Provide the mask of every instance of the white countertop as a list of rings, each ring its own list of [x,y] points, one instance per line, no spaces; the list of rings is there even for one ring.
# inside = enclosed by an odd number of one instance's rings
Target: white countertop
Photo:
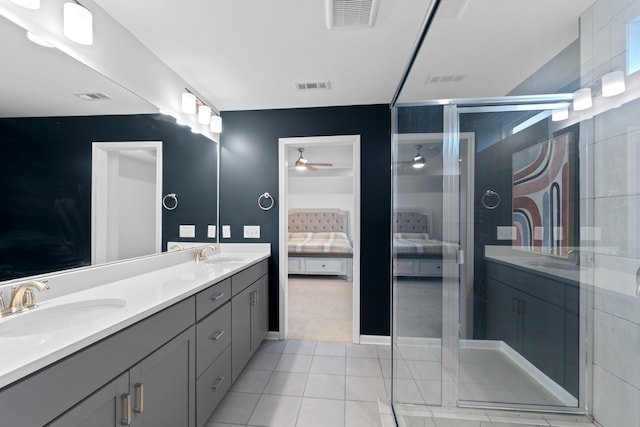
[[[234,258],[242,261],[208,263],[194,260],[187,254],[182,255],[186,261],[163,268],[47,299],[37,297],[48,292],[35,292],[39,307],[28,312],[11,315],[0,319],[0,389],[15,381],[172,305],[270,256],[269,246],[249,245],[245,248],[239,245],[223,245],[220,253],[208,256],[209,260],[220,258]],[[21,332],[25,323],[30,323],[26,333]],[[49,284],[53,291],[55,285],[52,280]],[[174,256],[171,254],[162,254],[157,257]],[[86,275],[88,270],[83,270],[82,274]]]
[[[485,258],[507,264],[541,273],[557,278],[565,279],[576,282],[580,280],[580,265],[574,260],[524,250],[520,250],[507,246],[493,246],[487,245],[485,248]]]

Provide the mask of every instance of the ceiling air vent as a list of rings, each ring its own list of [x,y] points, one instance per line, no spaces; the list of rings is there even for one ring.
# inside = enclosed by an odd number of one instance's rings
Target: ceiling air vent
[[[109,96],[103,93],[80,93],[74,95],[86,101],[105,100],[109,100],[113,99]]]
[[[379,0],[326,0],[327,16],[327,25],[329,29],[334,28],[360,28],[373,26],[376,18]]]
[[[321,89],[326,90],[330,89],[330,81],[315,81],[313,82],[296,82],[295,85],[296,89],[300,91],[305,90],[316,90]]]
[[[434,75],[430,76],[426,79],[425,84],[446,83],[457,83],[462,81],[466,76],[465,74],[452,74],[448,75]]]

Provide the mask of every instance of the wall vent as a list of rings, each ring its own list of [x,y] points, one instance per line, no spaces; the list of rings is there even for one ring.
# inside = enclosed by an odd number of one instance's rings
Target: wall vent
[[[466,76],[465,74],[449,74],[447,75],[431,75],[426,79],[425,84],[446,83],[457,83],[462,81]]]
[[[321,89],[326,90],[330,89],[330,81],[315,81],[313,82],[296,82],[295,85],[296,89],[300,91],[303,90],[316,90]]]
[[[336,28],[355,28],[370,27],[374,25],[377,14],[379,0],[326,0],[327,18],[327,25],[329,29]]]
[[[109,100],[113,99],[109,96],[103,93],[80,93],[74,95],[86,101],[105,100]]]

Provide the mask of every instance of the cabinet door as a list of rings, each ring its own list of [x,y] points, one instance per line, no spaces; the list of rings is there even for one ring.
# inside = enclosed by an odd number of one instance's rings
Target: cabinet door
[[[195,421],[195,328],[191,327],[140,362],[130,370],[130,391],[132,398],[133,425],[137,427],[177,426],[194,427]]]
[[[78,404],[66,413],[47,425],[50,427],[112,427],[122,425],[127,425],[131,420],[129,386],[129,376],[126,372]]]
[[[502,340],[512,348],[522,354],[522,338],[521,340],[522,321],[518,313],[522,310],[522,301],[519,297],[520,292],[495,280],[489,279],[487,282],[487,325],[486,327],[487,339],[494,340]]]
[[[254,289],[250,286],[232,298],[232,371],[232,381],[234,382],[250,358],[252,349],[251,322],[251,307],[252,293]]]
[[[253,293],[251,318],[252,324],[252,351],[255,351],[265,337],[268,330],[268,276],[262,276],[251,288]]]
[[[524,320],[523,341],[524,346],[523,355],[539,369],[559,384],[564,384],[564,375],[565,315],[564,308],[535,297],[522,293],[524,303],[523,322]]]

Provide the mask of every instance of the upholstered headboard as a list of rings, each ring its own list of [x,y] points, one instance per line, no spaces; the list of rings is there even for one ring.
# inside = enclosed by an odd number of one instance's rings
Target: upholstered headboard
[[[340,232],[349,233],[348,226],[348,211],[327,208],[325,209],[320,208],[316,209],[290,209],[288,216],[288,232]]]
[[[402,209],[394,212],[394,217],[395,221],[394,228],[394,232],[403,233],[432,233],[432,212],[423,210],[408,210]]]

